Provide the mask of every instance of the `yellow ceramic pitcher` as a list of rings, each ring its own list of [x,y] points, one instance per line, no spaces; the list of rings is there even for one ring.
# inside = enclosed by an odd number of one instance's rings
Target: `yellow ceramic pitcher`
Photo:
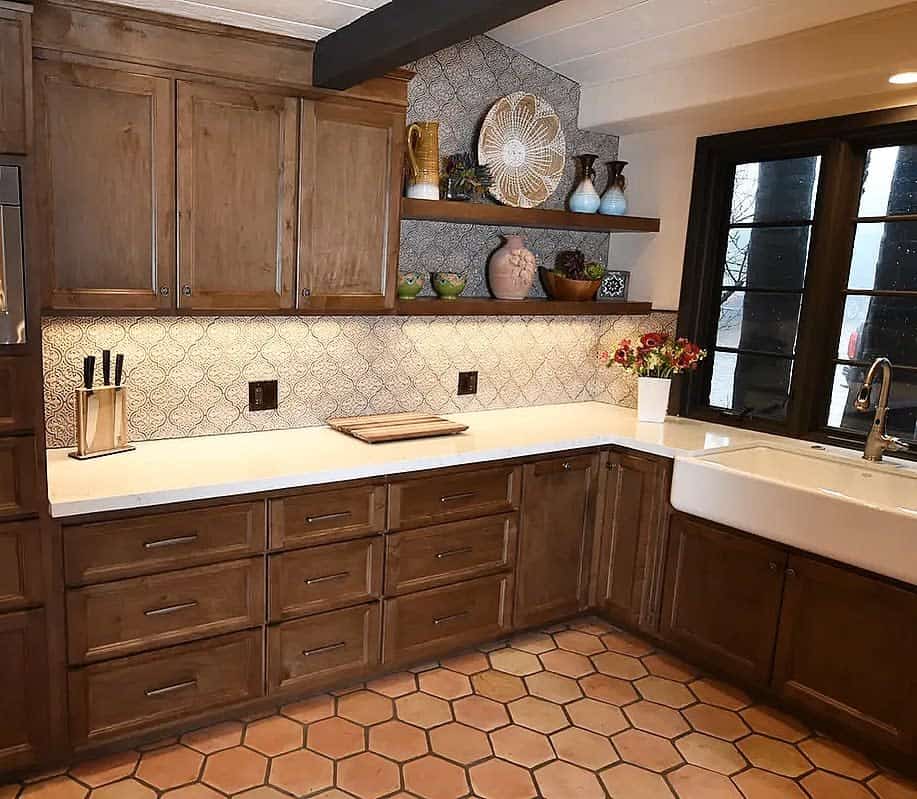
[[[407,130],[407,147],[411,170],[408,182],[407,197],[417,199],[440,200],[440,192],[439,123],[435,121],[424,121],[411,124]]]

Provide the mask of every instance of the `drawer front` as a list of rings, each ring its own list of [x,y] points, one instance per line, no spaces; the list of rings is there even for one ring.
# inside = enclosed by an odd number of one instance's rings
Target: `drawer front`
[[[456,582],[511,568],[515,559],[518,524],[516,514],[505,514],[398,533],[387,536],[386,551],[386,577],[385,590],[388,595],[401,594]]]
[[[196,565],[240,558],[265,551],[265,502],[252,502],[233,505],[64,527],[65,570],[68,585],[80,585],[159,572]]]
[[[391,482],[389,489],[389,529],[396,530],[511,511],[519,508],[521,477],[521,467],[505,466],[490,468],[456,471]]]
[[[31,436],[0,438],[0,518],[28,515],[37,512],[37,477],[35,439]]]
[[[262,695],[262,631],[252,630],[143,655],[135,656],[73,670],[69,676],[71,742],[77,749],[95,741],[116,737],[160,723],[195,715]]]
[[[367,602],[381,595],[382,580],[383,538],[378,537],[282,553],[270,556],[269,564],[270,606],[271,621],[278,621],[346,606]]]
[[[345,680],[361,676],[379,665],[380,657],[381,614],[379,602],[321,614],[268,628],[268,683],[270,692],[317,690]]]
[[[272,550],[300,547],[364,536],[382,532],[385,526],[385,488],[383,484],[368,484],[331,489],[320,489],[294,496],[270,500],[270,516],[271,524],[270,541]]]
[[[18,609],[41,603],[42,597],[41,536],[38,522],[20,522],[0,525],[0,612]]]
[[[497,575],[386,600],[385,605],[385,636],[383,648],[383,662],[387,665],[408,663],[502,635],[510,630],[511,620],[512,575]]]
[[[80,663],[114,657],[238,630],[262,624],[264,616],[264,566],[262,557],[70,590],[67,595],[68,651],[71,663]]]
[[[0,357],[0,434],[30,430],[33,426],[33,414],[34,403],[30,401],[37,393],[38,381],[33,378],[31,359],[23,357]]]

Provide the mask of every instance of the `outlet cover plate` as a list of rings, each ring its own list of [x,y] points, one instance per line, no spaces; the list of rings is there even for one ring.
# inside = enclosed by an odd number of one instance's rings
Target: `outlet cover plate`
[[[468,372],[460,372],[458,379],[458,388],[457,392],[459,396],[476,395],[478,387],[478,371],[470,371]]]
[[[259,381],[249,382],[249,412],[260,412],[278,409],[278,383],[275,379],[266,381]]]

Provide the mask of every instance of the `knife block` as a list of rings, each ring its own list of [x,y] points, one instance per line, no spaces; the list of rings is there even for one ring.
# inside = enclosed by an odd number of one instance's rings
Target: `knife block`
[[[80,461],[135,450],[129,443],[127,419],[127,389],[123,386],[105,386],[91,389],[76,389],[75,394],[76,428],[76,451],[69,456]]]

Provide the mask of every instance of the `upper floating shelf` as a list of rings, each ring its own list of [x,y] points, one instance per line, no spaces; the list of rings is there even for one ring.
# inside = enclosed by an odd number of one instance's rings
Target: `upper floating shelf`
[[[598,214],[583,214],[547,209],[526,209],[490,204],[466,202],[421,200],[404,198],[402,202],[402,219],[514,227],[608,233],[625,232],[658,232],[660,228],[660,219],[628,216],[606,216]]]

